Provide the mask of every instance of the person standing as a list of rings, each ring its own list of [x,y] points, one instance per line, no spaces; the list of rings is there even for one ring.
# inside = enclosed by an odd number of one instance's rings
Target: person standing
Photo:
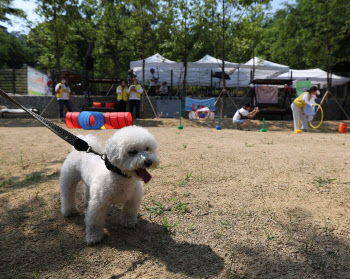
[[[129,111],[132,115],[135,107],[136,111],[136,120],[139,120],[140,118],[140,103],[141,103],[140,99],[143,92],[143,90],[140,84],[138,84],[138,82],[137,78],[133,78],[133,84],[130,86],[128,91],[129,95]]]
[[[59,106],[59,111],[60,121],[65,121],[65,119],[63,115],[64,106],[66,106],[66,107],[69,112],[72,112],[71,101],[72,103],[71,97],[71,93],[70,89],[66,84],[66,79],[63,77],[62,77],[59,84],[56,85],[55,90]]]
[[[151,68],[150,71],[151,72],[150,87],[149,96],[155,96],[156,94],[156,87],[158,82],[159,76],[156,75],[155,72],[154,68]]]
[[[315,105],[315,101],[316,95],[320,95],[320,93],[317,88],[316,86],[312,86],[310,89],[303,93],[298,97],[295,99],[291,105],[292,113],[293,111],[293,116],[294,130],[298,130],[298,119],[300,119],[300,130],[307,131],[308,129],[308,124],[307,117],[304,112],[306,105],[308,105],[312,107]]]
[[[128,97],[128,88],[126,84],[125,80],[121,80],[120,85],[118,86],[116,91],[117,95],[117,111],[120,112],[126,112],[126,109]]]

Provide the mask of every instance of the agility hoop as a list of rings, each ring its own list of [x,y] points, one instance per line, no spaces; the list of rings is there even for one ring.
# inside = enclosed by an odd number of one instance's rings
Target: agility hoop
[[[309,121],[310,126],[315,129],[319,128],[321,125],[323,121],[323,110],[321,106],[322,105],[320,105],[316,103],[315,106],[316,104],[319,108],[321,112],[321,118],[320,122],[317,126],[313,126],[310,120]],[[308,118],[309,116],[309,120],[311,115],[311,110],[310,108],[309,114]],[[316,114],[315,115],[316,117]]]

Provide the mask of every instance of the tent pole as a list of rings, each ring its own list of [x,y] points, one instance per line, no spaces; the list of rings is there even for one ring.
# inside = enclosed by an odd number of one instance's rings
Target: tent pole
[[[238,68],[237,75],[237,90],[236,94],[237,94],[236,96],[238,97],[238,89],[239,85],[238,86],[239,80],[239,69],[241,68]]]
[[[173,70],[171,70],[171,93],[169,94],[174,95],[172,94],[173,92]]]
[[[211,95],[213,95],[213,91],[212,80],[213,76],[212,78],[213,74],[213,72],[211,68],[211,78],[210,82],[211,86],[210,84],[211,88]]]

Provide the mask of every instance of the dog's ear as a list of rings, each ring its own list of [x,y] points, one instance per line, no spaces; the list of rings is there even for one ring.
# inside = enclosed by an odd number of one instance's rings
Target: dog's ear
[[[105,148],[105,151],[106,155],[110,162],[114,162],[118,159],[119,155],[119,147],[114,138],[115,137],[111,137],[111,138],[107,140]]]

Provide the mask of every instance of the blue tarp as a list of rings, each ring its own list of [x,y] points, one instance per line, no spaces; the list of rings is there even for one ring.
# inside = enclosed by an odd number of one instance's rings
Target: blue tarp
[[[214,105],[215,103],[215,98],[205,99],[193,99],[186,97],[185,109],[188,111],[192,111],[192,104],[194,104],[195,110],[200,109],[202,104],[205,107],[209,107],[210,111],[214,111],[216,110]]]

